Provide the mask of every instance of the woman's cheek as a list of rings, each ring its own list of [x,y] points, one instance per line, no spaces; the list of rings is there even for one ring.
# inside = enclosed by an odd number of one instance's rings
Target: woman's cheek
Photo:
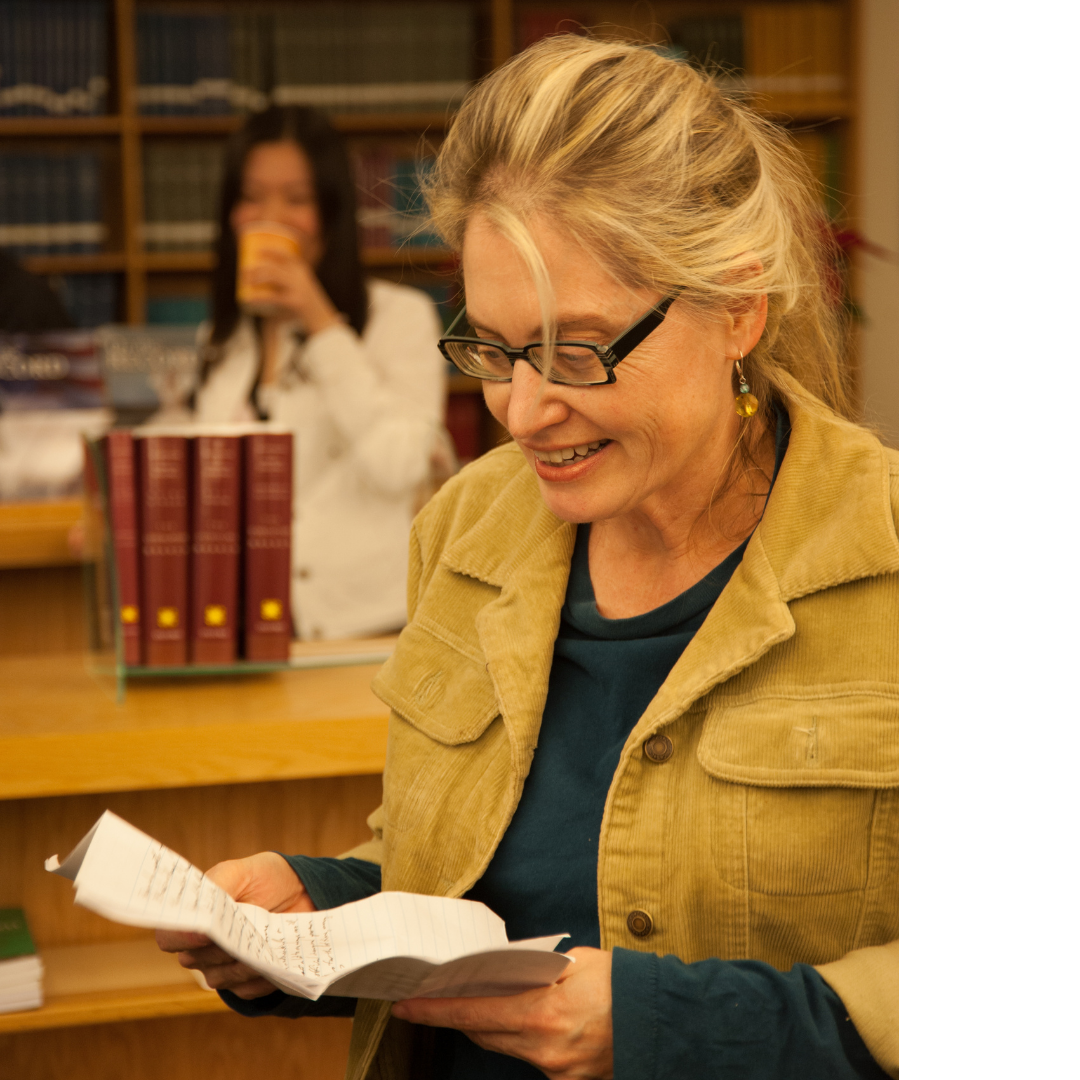
[[[504,429],[508,428],[508,416],[511,391],[511,384],[486,381],[482,383],[482,390],[487,407],[497,421],[501,424]]]

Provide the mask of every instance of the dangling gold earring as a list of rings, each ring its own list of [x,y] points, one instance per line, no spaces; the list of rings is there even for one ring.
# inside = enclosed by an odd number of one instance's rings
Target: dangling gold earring
[[[739,392],[735,401],[735,407],[739,417],[750,418],[756,413],[759,407],[758,399],[750,392],[750,388],[743,373],[742,366],[743,355],[740,351],[740,356],[734,365],[739,381]]]

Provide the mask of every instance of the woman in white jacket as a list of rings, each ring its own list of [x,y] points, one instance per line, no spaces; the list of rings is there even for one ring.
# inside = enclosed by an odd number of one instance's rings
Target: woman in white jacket
[[[397,628],[404,623],[409,528],[419,487],[427,481],[433,452],[440,444],[446,368],[435,344],[442,329],[433,304],[424,292],[378,280],[365,281],[359,257],[354,191],[343,141],[324,118],[309,108],[273,108],[251,117],[227,148],[211,323],[203,331],[205,361],[195,404],[200,422],[270,419],[295,432],[295,508],[293,554],[293,619],[299,638],[343,638]],[[245,282],[272,290],[278,315],[256,318],[241,313],[236,302],[237,232],[256,220],[288,226],[299,238],[299,256],[270,253],[243,274]]]

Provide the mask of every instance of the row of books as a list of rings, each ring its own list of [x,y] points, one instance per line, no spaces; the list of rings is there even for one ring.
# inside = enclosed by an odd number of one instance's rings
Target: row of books
[[[477,6],[456,0],[404,0],[394,3],[320,3],[252,8],[236,5],[209,13],[162,5],[140,9],[137,20],[138,100],[141,113],[210,114],[265,107],[268,103],[313,105],[340,111],[376,111],[444,108],[460,99],[474,76]]]
[[[114,430],[88,444],[87,486],[92,508],[100,501],[100,512],[109,525],[121,652],[127,666],[228,665],[240,658],[256,662],[285,662],[289,658],[293,441],[290,433],[265,425]],[[102,637],[108,642],[110,626],[103,626]]]
[[[844,61],[844,7],[834,0],[790,1],[786,2],[744,4],[741,9],[677,18],[666,28],[671,44],[663,49],[667,54],[707,65],[734,89],[811,98],[841,95],[847,88]],[[576,31],[591,22],[586,14],[569,8],[520,12],[517,22],[517,46],[521,49],[550,34]]]
[[[6,152],[0,158],[0,244],[18,255],[29,255],[96,252],[100,250],[106,235],[102,206],[101,159],[95,152],[30,153]]]
[[[216,241],[217,209],[222,173],[222,142],[199,140],[187,142],[146,142],[143,150],[145,218],[142,237],[148,250],[208,249]],[[352,154],[362,243],[367,248],[440,246],[441,240],[423,226],[425,211],[418,179],[431,164],[431,158],[417,158],[414,150],[395,144],[364,147]]]
[[[217,227],[217,209],[223,170],[223,143],[199,140],[188,142],[146,142],[143,146],[144,211],[143,240],[148,250],[206,249],[214,244]]]
[[[70,116],[104,113],[108,88],[107,69],[107,4],[102,0],[5,0],[0,5],[0,115],[37,115]]]
[[[840,220],[844,215],[845,211],[843,142],[841,135],[835,130],[815,128],[794,131],[793,136],[817,183],[826,216],[830,221]]]

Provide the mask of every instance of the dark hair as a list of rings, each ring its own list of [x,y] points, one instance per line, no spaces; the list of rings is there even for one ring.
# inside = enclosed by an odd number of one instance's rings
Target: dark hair
[[[251,151],[259,144],[292,140],[302,149],[310,164],[314,181],[324,249],[315,273],[330,300],[359,334],[364,329],[368,308],[365,276],[360,257],[355,190],[344,140],[325,116],[311,108],[299,106],[273,107],[252,115],[227,144],[218,220],[217,263],[212,282],[212,344],[222,344],[234,331],[240,314],[235,295],[238,245],[229,218],[241,194],[244,167]]]

